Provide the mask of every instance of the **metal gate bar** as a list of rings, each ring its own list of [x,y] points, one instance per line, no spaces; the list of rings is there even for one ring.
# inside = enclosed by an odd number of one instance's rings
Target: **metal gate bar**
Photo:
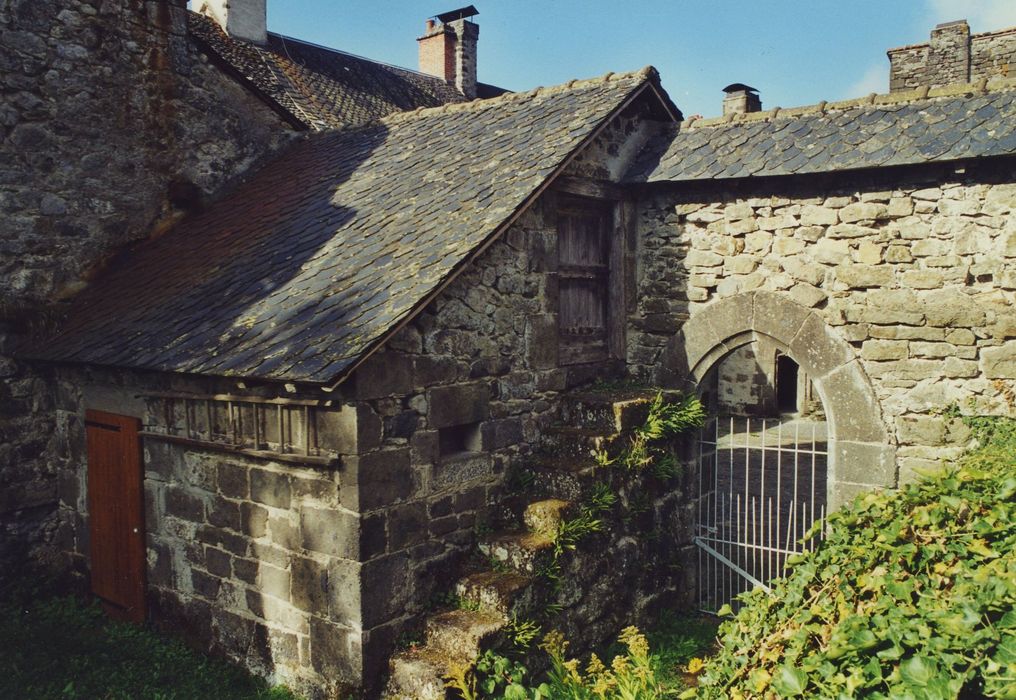
[[[825,535],[823,530],[806,542],[802,539],[814,522],[825,518],[826,477],[828,454],[825,422],[761,418],[756,419],[728,416],[712,420],[701,432],[697,446],[698,474],[697,525],[694,540],[699,548],[698,590],[700,608],[714,611],[740,594],[755,587],[768,588],[768,582],[785,572],[787,559],[793,554],[814,548],[816,539]]]

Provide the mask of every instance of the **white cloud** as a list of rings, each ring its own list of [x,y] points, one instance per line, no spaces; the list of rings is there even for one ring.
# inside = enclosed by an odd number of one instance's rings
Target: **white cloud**
[[[930,26],[943,22],[966,19],[973,33],[991,31],[1016,25],[1016,1],[1012,0],[926,0],[930,17]]]
[[[879,62],[868,67],[861,76],[846,89],[842,99],[850,99],[865,96],[874,93],[884,94],[888,92],[888,82],[889,66],[884,62]]]

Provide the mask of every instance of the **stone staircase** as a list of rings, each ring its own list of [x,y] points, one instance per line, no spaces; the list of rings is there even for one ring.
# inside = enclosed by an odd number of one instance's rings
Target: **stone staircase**
[[[644,422],[653,394],[633,391],[621,394],[602,392],[576,393],[564,397],[560,406],[561,423],[545,430],[537,455],[530,461],[529,470],[534,477],[527,493],[507,496],[504,504],[507,515],[502,528],[478,541],[478,569],[462,575],[453,590],[462,608],[431,613],[425,621],[423,644],[397,653],[391,658],[389,679],[382,697],[391,700],[446,700],[445,679],[453,668],[469,668],[483,652],[505,641],[505,633],[511,618],[535,617],[553,601],[552,587],[537,574],[553,561],[554,535],[562,521],[572,516],[597,482],[611,480],[613,469],[596,464],[592,451],[604,450],[613,457],[623,449],[631,430]]]

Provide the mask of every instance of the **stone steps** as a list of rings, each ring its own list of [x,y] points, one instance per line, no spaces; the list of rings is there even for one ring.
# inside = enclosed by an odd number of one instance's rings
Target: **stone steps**
[[[597,452],[605,450],[610,457],[616,456],[624,446],[625,442],[623,434],[610,432],[600,428],[588,428],[563,425],[556,425],[546,428],[541,436],[541,447],[544,454],[567,459],[592,459]]]
[[[550,535],[528,532],[502,534],[487,538],[478,545],[481,552],[495,561],[503,564],[517,572],[524,574],[534,574],[544,565],[548,564],[552,558],[553,542]]]
[[[523,513],[523,521],[529,531],[542,534],[551,535],[556,532],[561,522],[574,511],[572,503],[566,499],[552,498],[529,503]]]
[[[644,422],[653,393],[625,392],[620,398],[604,393],[575,394],[564,400],[561,414],[565,424],[546,429],[541,437],[542,453],[531,465],[538,494],[527,498],[510,497],[508,528],[521,521],[527,530],[498,532],[479,541],[478,550],[490,560],[491,568],[465,574],[455,585],[455,594],[473,609],[448,610],[431,614],[425,622],[425,645],[399,653],[391,659],[389,682],[382,697],[391,700],[447,700],[445,680],[452,669],[471,666],[483,651],[499,641],[503,630],[512,616],[524,617],[547,602],[548,585],[539,585],[538,572],[553,561],[553,537],[562,521],[574,515],[576,504],[582,502],[596,483],[612,479],[611,468],[598,465],[593,457],[594,450],[603,449],[613,458],[626,446],[631,429]]]
[[[496,571],[486,570],[467,575],[455,584],[455,592],[460,598],[478,606],[481,611],[486,611],[506,616],[522,615],[532,607],[534,595],[532,587],[533,578],[513,571]]]
[[[596,483],[612,478],[611,467],[598,466],[591,456],[585,457],[561,457],[548,455],[532,460],[529,468],[535,477],[535,482],[539,484],[541,494],[547,497],[561,499],[576,503],[582,502]]]
[[[445,680],[453,670],[471,667],[483,651],[496,643],[507,622],[507,616],[488,611],[459,609],[439,612],[429,616],[425,623],[425,643],[421,646],[397,653],[390,660],[388,682],[381,696],[387,700],[445,700],[447,696]]]
[[[506,617],[486,611],[478,611],[459,609],[433,614],[427,620],[425,626],[426,646],[447,654],[448,658],[456,659],[467,658],[474,661],[484,649],[489,647],[506,624]]]
[[[610,435],[628,431],[642,424],[648,415],[649,405],[655,396],[654,392],[640,391],[617,394],[598,392],[579,393],[570,395],[561,403],[561,422],[565,425],[604,431]]]
[[[454,658],[441,651],[424,646],[396,653],[390,661],[388,681],[380,696],[385,700],[446,700],[448,693],[445,679],[452,668],[466,666],[476,661],[466,657]]]

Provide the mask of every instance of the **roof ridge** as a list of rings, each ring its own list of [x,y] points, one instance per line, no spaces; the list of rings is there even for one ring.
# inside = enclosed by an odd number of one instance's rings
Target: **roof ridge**
[[[944,97],[973,96],[981,94],[998,93],[1016,89],[1016,76],[1003,78],[983,79],[968,83],[956,83],[940,87],[931,88],[924,86],[910,90],[886,93],[871,93],[866,96],[833,102],[823,101],[816,104],[787,108],[776,107],[770,110],[705,118],[692,118],[682,124],[684,129],[697,129],[745,123],[753,123],[784,118],[789,119],[809,115],[869,106],[894,105]]]
[[[620,81],[637,78],[643,80],[658,78],[659,74],[655,67],[648,65],[638,70],[621,73],[609,72],[603,75],[586,79],[572,79],[567,82],[547,87],[541,86],[522,92],[509,92],[499,96],[485,99],[477,98],[466,102],[448,103],[436,107],[424,108],[393,113],[380,119],[380,123],[393,123],[440,114],[482,109],[513,101],[527,99],[540,95],[556,94],[597,84]]]
[[[292,42],[316,49],[325,51],[360,60],[370,63],[404,72],[432,80],[444,82],[441,78],[418,70],[394,64],[347,51],[271,31],[266,34],[274,36],[280,39],[284,42]],[[252,43],[253,47],[257,45]]]

